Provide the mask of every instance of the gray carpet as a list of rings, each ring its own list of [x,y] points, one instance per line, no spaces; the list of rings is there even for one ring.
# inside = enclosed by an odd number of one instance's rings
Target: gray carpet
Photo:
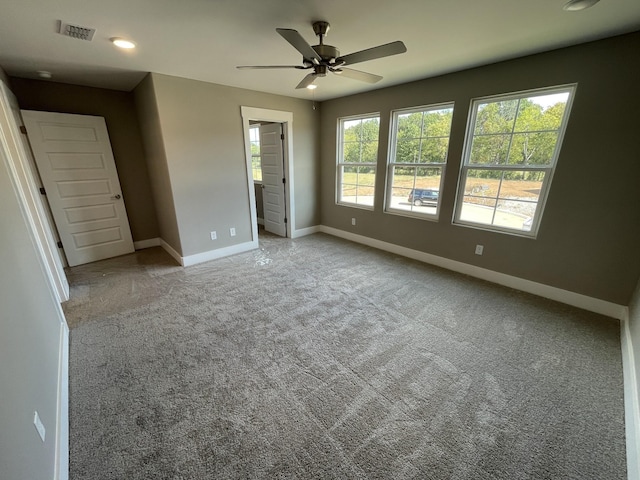
[[[618,321],[319,234],[295,240],[261,236],[261,250],[182,269],[158,248],[69,270],[73,297],[64,307],[71,329],[70,376],[70,464],[72,480],[115,479],[355,478],[424,479],[622,479],[626,477],[622,372]]]

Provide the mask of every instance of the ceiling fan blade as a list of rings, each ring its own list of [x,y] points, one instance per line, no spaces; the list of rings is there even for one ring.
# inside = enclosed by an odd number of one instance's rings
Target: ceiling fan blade
[[[260,66],[238,66],[235,68],[240,69],[304,69],[311,68],[311,66],[309,67],[289,65],[262,65]]]
[[[316,60],[316,64],[323,59],[318,54],[296,30],[290,29],[277,28],[276,31],[296,49],[300,52],[305,59]]]
[[[336,59],[336,63],[344,62],[345,65],[349,65],[393,55],[404,53],[408,50],[402,41],[396,41],[390,43],[352,53],[338,58]]]
[[[303,79],[296,87],[296,89],[300,89],[305,88],[310,85],[313,84],[317,77],[316,73],[311,73],[306,76]]]
[[[333,72],[341,76],[365,82],[370,83],[376,83],[384,77],[377,75],[373,74],[352,69],[348,68],[341,68],[336,70]]]

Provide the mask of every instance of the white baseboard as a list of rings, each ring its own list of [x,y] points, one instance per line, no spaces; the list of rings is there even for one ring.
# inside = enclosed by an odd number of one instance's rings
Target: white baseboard
[[[166,242],[162,239],[159,239],[161,247],[175,259],[181,266],[186,267],[213,260],[237,254],[256,249],[258,248],[258,240],[221,248],[183,257]]]
[[[313,226],[311,227],[304,228],[300,229],[297,229],[291,232],[291,238],[297,238],[309,235],[320,232],[322,227],[318,226]]]
[[[69,370],[69,329],[64,320],[61,325],[59,352],[58,383],[58,389],[57,422],[58,428],[56,441],[55,480],[69,480]]]
[[[185,267],[233,255],[256,249],[258,248],[258,242],[257,240],[218,249],[184,257],[181,260],[181,264]]]
[[[637,373],[635,367],[635,363],[634,346],[632,340],[629,324],[629,317],[627,308],[627,315],[621,322],[621,343],[624,383],[625,422],[626,438],[627,468],[627,476],[628,480],[636,480],[640,479],[640,395]]]
[[[321,225],[318,231],[358,243],[454,271],[494,283],[502,285],[597,313],[619,319],[623,319],[627,307],[584,295],[490,270],[400,246],[349,232]]]
[[[180,265],[185,266],[183,262],[183,257],[176,251],[165,241],[162,239],[160,239],[160,246],[176,260]]]
[[[160,246],[161,242],[160,238],[150,238],[152,239],[148,239],[134,242],[134,246],[135,250],[140,250],[153,247]]]

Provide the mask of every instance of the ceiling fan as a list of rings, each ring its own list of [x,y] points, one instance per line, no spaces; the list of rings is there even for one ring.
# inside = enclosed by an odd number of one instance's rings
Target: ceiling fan
[[[314,32],[319,38],[319,45],[310,46],[306,41],[296,30],[290,29],[277,28],[276,31],[298,51],[303,55],[302,65],[274,65],[252,66],[237,66],[238,69],[296,69],[305,70],[314,69],[295,87],[298,89],[305,88],[313,84],[317,78],[326,76],[328,71],[345,77],[370,83],[375,83],[381,80],[381,76],[344,67],[358,63],[398,54],[404,53],[408,50],[402,41],[397,41],[363,50],[342,56],[336,47],[324,44],[324,39],[330,27],[330,23],[323,21],[312,22]]]

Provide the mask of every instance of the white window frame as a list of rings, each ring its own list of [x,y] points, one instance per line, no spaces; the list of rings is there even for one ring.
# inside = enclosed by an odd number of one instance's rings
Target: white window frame
[[[545,207],[548,195],[562,145],[576,90],[578,84],[567,84],[558,86],[521,91],[505,94],[481,97],[472,99],[470,106],[463,153],[457,189],[456,203],[454,209],[453,224],[462,226],[532,238],[536,238]],[[477,105],[483,103],[527,98],[536,96],[567,92],[569,93],[563,117],[558,132],[558,138],[549,164],[544,166],[496,164],[492,165],[484,164],[469,164],[474,135],[477,109]],[[521,230],[500,226],[474,222],[460,219],[465,193],[464,191],[468,170],[533,171],[541,171],[545,172],[530,231]],[[512,129],[510,143],[514,133]]]
[[[365,167],[372,168],[374,172],[374,179],[377,178],[377,157],[379,156],[380,134],[380,125],[381,117],[379,112],[371,112],[373,113],[362,114],[338,118],[337,129],[337,139],[336,192],[336,204],[344,206],[373,210],[375,203],[375,180],[373,188],[374,192],[372,205],[350,202],[342,200],[343,171],[344,167]],[[377,119],[379,124],[378,143],[376,154],[376,162],[359,163],[343,162],[343,148],[344,144],[343,129],[344,123],[348,121],[359,120],[368,120],[370,119]]]
[[[451,108],[453,113],[455,107],[454,102],[447,102],[442,103],[392,110],[389,134],[389,143],[390,147],[388,152],[385,197],[385,213],[396,215],[413,217],[426,220],[437,221],[439,216],[445,175],[450,145],[451,131],[451,125],[449,130],[447,152],[443,163],[413,163],[395,162],[397,150],[397,136],[398,120],[400,115],[406,114],[426,112]],[[394,166],[400,166],[430,168],[441,168],[440,184],[438,188],[439,192],[438,200],[435,214],[423,212],[413,211],[413,205],[411,210],[398,209],[391,206],[394,170]],[[422,138],[442,138],[440,137],[419,137]]]

